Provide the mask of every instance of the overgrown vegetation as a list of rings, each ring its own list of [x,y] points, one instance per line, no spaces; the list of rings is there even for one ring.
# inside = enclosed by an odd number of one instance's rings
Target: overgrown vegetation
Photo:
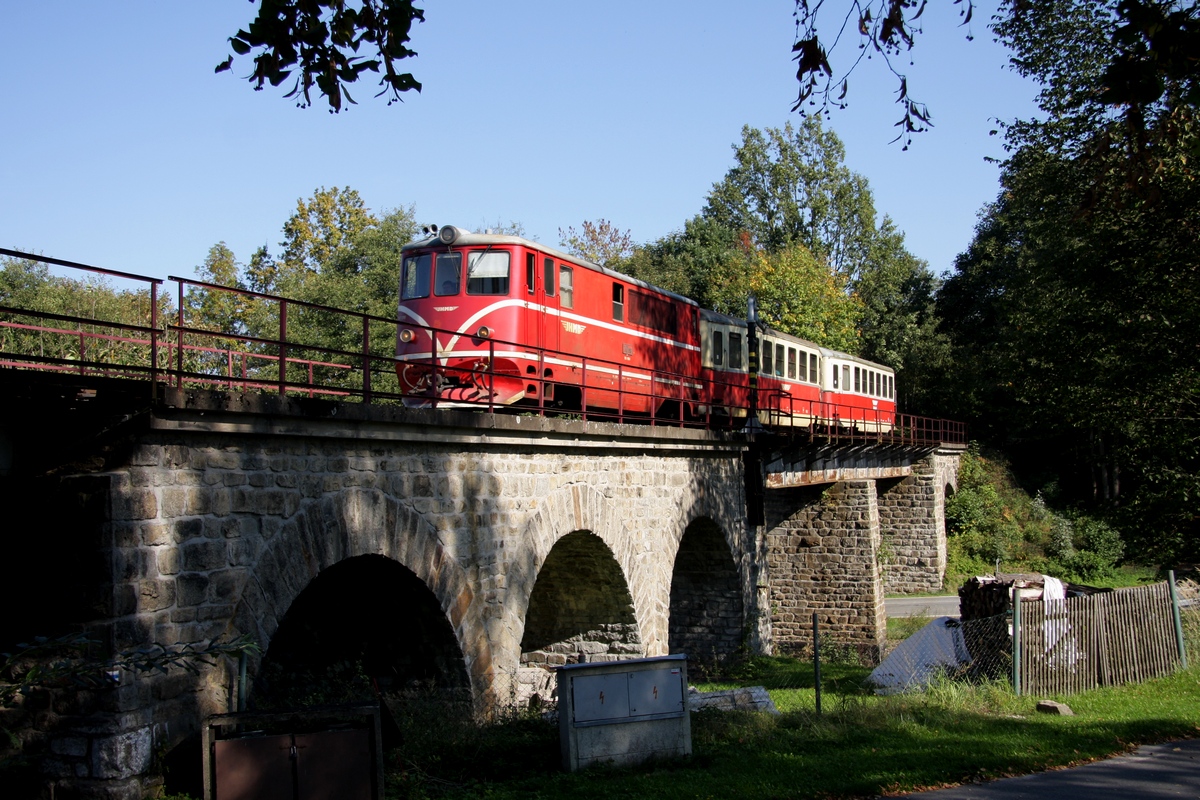
[[[1046,494],[1053,498],[1053,486],[1032,496],[1019,486],[1002,457],[984,454],[974,445],[961,457],[957,491],[947,499],[948,559],[945,587],[952,590],[973,575],[993,573],[998,564],[1001,571],[1042,573],[1080,583],[1103,586],[1131,585],[1154,578],[1151,570],[1130,564],[1121,569],[1126,549],[1118,531],[1104,519],[1069,508],[1055,509],[1047,502]]]

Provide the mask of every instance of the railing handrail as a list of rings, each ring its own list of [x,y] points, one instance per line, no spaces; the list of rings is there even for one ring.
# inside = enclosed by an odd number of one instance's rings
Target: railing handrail
[[[177,284],[175,319],[159,326],[158,289],[164,280],[2,248],[0,254],[145,283],[151,296],[150,325],[2,306],[0,312],[78,326],[74,331],[0,320],[1,327],[79,338],[79,360],[5,353],[19,363],[40,364],[49,369],[79,368],[150,374],[152,384],[165,377],[182,387],[185,382],[218,383],[254,388],[272,387],[281,393],[300,392],[356,397],[366,403],[419,397],[434,406],[446,401],[429,394],[413,395],[397,374],[405,365],[417,365],[437,375],[467,376],[482,393],[464,400],[494,412],[496,379],[509,374],[496,371],[496,359],[513,351],[537,358],[537,376],[518,375],[521,380],[548,387],[555,382],[544,373],[547,357],[576,362],[583,373],[606,372],[617,379],[614,387],[597,386],[580,379],[581,410],[562,409],[561,413],[581,413],[584,417],[627,420],[630,407],[651,409],[637,412],[637,418],[654,424],[711,425],[718,407],[728,425],[735,412],[749,416],[751,408],[733,401],[729,392],[747,392],[745,372],[729,378],[715,374],[701,377],[673,369],[641,368],[584,354],[489,338],[479,363],[452,367],[446,363],[455,353],[442,349],[442,341],[463,336],[463,332],[236,287],[170,275],[167,280]],[[797,398],[776,389],[759,389],[759,413],[770,423],[772,417],[808,418],[809,425],[792,428],[813,437],[929,444],[966,442],[966,424],[819,399]],[[256,302],[277,304],[278,338],[250,333],[200,327],[188,319],[187,287],[243,297]],[[362,322],[360,350],[296,340],[297,312],[312,311]],[[150,347],[148,365],[84,360],[84,342],[96,340]],[[380,324],[421,331],[418,351],[398,355],[389,345],[385,353],[373,354],[370,347],[392,339],[372,329]],[[199,361],[184,364],[185,352],[227,357],[229,375],[194,371]],[[616,393],[614,409],[589,410],[588,392]],[[146,340],[81,329],[86,326],[147,335]],[[662,403],[680,404],[667,418],[658,418],[654,410]],[[222,340],[230,347],[215,347],[189,343],[203,337]],[[557,412],[546,404],[544,392],[539,392],[535,409],[542,414]],[[316,370],[342,370],[344,384],[328,383],[329,373]],[[392,373],[393,388],[371,378]],[[158,354],[165,343],[166,367],[160,366]],[[325,359],[297,358],[293,354],[321,354]],[[234,356],[241,365],[241,376],[233,375]],[[292,367],[308,370],[299,381]],[[649,381],[644,390],[631,384]],[[253,373],[246,366],[254,360]]]

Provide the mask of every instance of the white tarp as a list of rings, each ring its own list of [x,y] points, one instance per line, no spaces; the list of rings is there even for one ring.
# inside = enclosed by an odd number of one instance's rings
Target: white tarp
[[[868,681],[876,686],[879,693],[893,693],[924,686],[948,669],[953,670],[971,662],[958,619],[944,616],[933,619],[924,627],[900,643],[869,676]]]

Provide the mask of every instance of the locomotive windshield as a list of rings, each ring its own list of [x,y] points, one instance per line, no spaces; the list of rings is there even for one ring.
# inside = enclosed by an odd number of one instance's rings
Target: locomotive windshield
[[[507,295],[509,290],[510,254],[506,251],[488,251],[471,252],[468,258],[467,293],[471,295]]]
[[[429,297],[432,276],[433,293],[437,296],[450,296],[459,294],[460,284],[462,254],[458,252],[436,253],[436,266],[433,254],[423,254],[404,258],[401,285],[401,300],[417,299]]]
[[[463,252],[453,251],[433,254],[428,253],[406,257],[403,262],[401,285],[401,300],[428,298],[431,293],[436,297],[456,296],[461,292]],[[469,252],[466,281],[467,293],[471,295],[507,295],[509,291],[511,254],[506,251],[489,250]]]

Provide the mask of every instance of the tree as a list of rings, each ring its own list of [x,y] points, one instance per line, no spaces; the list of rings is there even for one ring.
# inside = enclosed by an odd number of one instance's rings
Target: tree
[[[747,299],[751,294],[757,298],[762,323],[770,327],[843,352],[858,353],[861,346],[858,329],[862,313],[862,302],[849,291],[846,277],[833,271],[802,244],[797,243],[774,252],[750,249],[741,264],[713,276],[713,309],[744,318],[747,313]],[[726,262],[727,267],[734,266],[732,262]]]
[[[391,93],[388,104],[400,100],[402,91],[421,90],[421,84],[409,73],[398,73],[396,61],[418,55],[406,46],[414,22],[424,22],[423,12],[409,0],[360,0],[356,3],[345,0],[262,0],[258,15],[251,24],[228,39],[236,55],[248,55],[252,50],[260,49],[254,60],[255,69],[248,79],[260,90],[268,83],[277,87],[299,70],[291,89],[284,97],[299,97],[298,106],[307,107],[312,104],[311,90],[314,86],[328,101],[332,114],[341,111],[343,97],[350,103],[355,103],[346,86],[367,72],[378,73],[383,65],[379,95]],[[231,55],[216,67],[216,72],[230,70],[235,55]],[[358,52],[365,44],[375,58],[359,57]]]
[[[1014,66],[1024,74],[1030,68],[1025,56],[1036,50],[1030,43],[1055,41],[1061,32],[1070,31],[1069,40],[1079,42],[1078,35],[1086,29],[1101,34],[1087,53],[1087,60],[1097,71],[1096,92],[1075,99],[1104,113],[1121,115],[1135,135],[1130,145],[1140,150],[1147,113],[1156,107],[1196,106],[1200,101],[1200,62],[1194,56],[1200,49],[1200,16],[1196,0],[1048,0],[1044,2],[1004,0],[995,19],[995,29],[1003,42],[1016,50]],[[831,24],[824,3],[795,0],[796,36],[794,47],[799,94],[794,110],[814,109],[819,116],[831,107],[844,108],[851,75],[865,57],[876,55],[897,80],[897,101],[904,111],[898,125],[906,148],[913,134],[931,127],[929,110],[911,97],[906,76],[895,67],[895,59],[911,52],[921,31],[920,22],[928,0],[864,0],[834,9]],[[1039,69],[1057,69],[1065,73],[1077,70],[1074,54],[1046,46]],[[849,59],[850,65],[835,71],[829,58],[839,46],[848,47],[841,37],[848,30],[858,30],[858,53]],[[967,27],[973,16],[973,0],[952,0]],[[1033,38],[1024,42],[1011,38],[1014,30],[1026,32]],[[1055,83],[1050,81],[1048,91],[1055,92]]]
[[[1193,366],[1200,349],[1200,184],[1194,165],[1200,142],[1195,105],[1185,104],[1186,82],[1167,83],[1167,93],[1130,107],[1143,116],[1134,124],[1103,99],[1111,67],[1108,49],[1131,8],[1058,1],[1009,18],[996,28],[1025,73],[1046,83],[1039,99],[1045,118],[1015,122],[1005,130],[1011,156],[1004,165],[1002,194],[984,215],[972,244],[937,298],[944,327],[952,342],[962,410],[974,423],[974,429],[1038,466],[1034,479],[1056,487],[1064,498],[1106,509],[1143,557],[1164,560],[1196,556],[1200,521],[1193,504],[1200,486],[1200,380]]]
[[[603,266],[612,266],[633,254],[635,245],[629,231],[620,229],[604,218],[594,222],[584,220],[579,231],[570,225],[567,230],[559,229],[560,245],[569,253]]]
[[[833,131],[824,129],[818,117],[804,119],[796,129],[789,122],[783,129],[769,128],[764,132],[747,126],[743,128],[741,144],[735,147],[735,164],[711,190],[702,215],[730,231],[747,231],[756,243],[771,252],[799,242],[838,272],[854,279],[868,257],[875,230],[875,210],[866,179],[844,166],[844,145]]]

